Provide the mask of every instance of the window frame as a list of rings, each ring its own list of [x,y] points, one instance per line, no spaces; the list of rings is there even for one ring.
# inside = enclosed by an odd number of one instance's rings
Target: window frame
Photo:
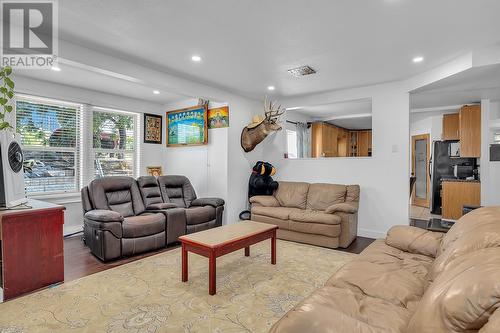
[[[75,185],[74,190],[51,191],[41,192],[26,192],[27,198],[40,199],[42,200],[47,199],[55,200],[63,198],[70,203],[80,201],[80,192],[82,188],[90,183],[95,178],[95,154],[98,152],[110,153],[132,153],[132,177],[136,178],[140,175],[141,159],[141,139],[143,134],[141,126],[142,116],[142,112],[127,111],[92,105],[86,103],[72,102],[61,99],[49,98],[26,94],[21,93],[17,93],[14,100],[14,106],[19,101],[38,104],[43,104],[64,107],[76,108],[76,122],[77,126],[75,147],[22,146],[23,151],[43,151],[66,152],[75,152],[75,163],[74,167],[75,173]],[[134,139],[133,149],[117,149],[93,148],[93,111],[129,115],[133,117],[134,125],[133,135]],[[13,118],[14,128],[17,132],[17,109],[14,107]]]
[[[25,151],[38,152],[43,151],[56,152],[69,152],[74,153],[74,189],[70,190],[42,191],[44,192],[26,192],[26,196],[30,198],[35,198],[61,196],[69,195],[80,192],[80,184],[81,172],[80,168],[81,152],[81,139],[80,141],[82,122],[82,104],[60,100],[22,94],[16,94],[14,102],[15,108],[14,125],[16,134],[17,132],[17,102],[23,102],[35,104],[42,104],[57,107],[75,108],[76,124],[76,128],[77,128],[74,147],[59,147],[41,146],[25,145],[21,143],[23,152],[23,156]],[[24,179],[26,188],[26,182]]]
[[[140,173],[140,140],[141,136],[140,125],[141,113],[94,106],[90,107],[90,113],[91,121],[89,122],[90,126],[93,126],[93,118],[94,112],[111,113],[130,116],[132,117],[134,126],[133,133],[134,140],[133,149],[123,149],[115,148],[111,149],[105,148],[94,148],[93,143],[93,132],[91,135],[91,140],[89,143],[89,148],[91,160],[89,167],[93,169],[89,181],[96,179],[95,174],[95,167],[96,153],[115,153],[132,154],[132,175],[129,177],[137,178]]]

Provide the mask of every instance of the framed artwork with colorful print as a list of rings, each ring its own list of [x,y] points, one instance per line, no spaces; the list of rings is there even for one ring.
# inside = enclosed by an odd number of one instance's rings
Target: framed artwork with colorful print
[[[154,114],[144,113],[144,143],[157,143],[161,144],[162,138],[162,130],[161,126],[163,121],[161,116]]]
[[[206,106],[197,106],[188,108],[166,112],[167,138],[167,147],[177,147],[191,145],[203,145],[208,143],[207,109]]]

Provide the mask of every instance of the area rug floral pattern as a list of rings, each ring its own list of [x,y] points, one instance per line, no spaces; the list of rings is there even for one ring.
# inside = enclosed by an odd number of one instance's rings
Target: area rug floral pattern
[[[189,253],[189,281],[185,283],[180,282],[180,249],[169,251],[35,293],[0,305],[0,333],[45,332],[106,332],[110,333],[199,332],[265,332],[292,307],[317,288],[322,286],[331,275],[355,255],[329,249],[278,240],[277,249],[277,266],[270,265],[270,242],[263,242],[251,247],[251,257],[244,257],[243,250],[217,258],[217,295],[208,296],[208,259]]]

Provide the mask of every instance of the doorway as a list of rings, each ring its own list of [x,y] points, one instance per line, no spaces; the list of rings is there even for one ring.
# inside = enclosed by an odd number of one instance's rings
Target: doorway
[[[417,206],[430,208],[430,177],[429,170],[430,148],[430,134],[424,134],[412,136],[412,170],[411,174],[415,179],[412,203]]]

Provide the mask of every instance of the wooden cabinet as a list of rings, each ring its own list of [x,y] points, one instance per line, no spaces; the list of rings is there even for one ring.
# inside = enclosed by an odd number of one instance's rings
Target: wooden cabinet
[[[460,140],[460,124],[459,113],[454,113],[456,114],[447,114],[443,115],[443,123],[442,140]]]
[[[360,156],[371,156],[372,142],[372,130],[361,130],[353,131],[323,122],[314,122],[311,127],[311,135],[312,157],[344,157],[351,156],[355,157]]]
[[[34,208],[19,210],[5,210],[0,212],[0,232],[1,254],[2,260],[0,264],[1,274],[1,287],[3,291],[3,300],[8,300],[47,286],[64,281],[63,231],[64,215],[64,207],[35,200],[29,200],[27,204]]]
[[[341,128],[339,128],[338,142],[337,147],[338,145],[338,156],[341,157],[345,157],[349,156],[349,133],[350,132],[345,129]]]
[[[459,113],[460,141],[460,157],[481,157],[481,105],[473,105],[471,106],[466,106],[462,107]]]
[[[368,131],[359,131],[358,134],[358,152],[357,156],[366,157],[371,155],[371,131],[366,130]]]
[[[338,156],[338,141],[339,129],[335,126],[326,123],[320,122],[316,122],[312,124],[312,134],[311,138],[312,150],[312,157],[334,157]]]
[[[464,205],[469,205],[480,206],[480,183],[478,182],[442,181],[442,217],[445,219],[451,219],[455,220],[460,218],[462,215],[462,209]]]

